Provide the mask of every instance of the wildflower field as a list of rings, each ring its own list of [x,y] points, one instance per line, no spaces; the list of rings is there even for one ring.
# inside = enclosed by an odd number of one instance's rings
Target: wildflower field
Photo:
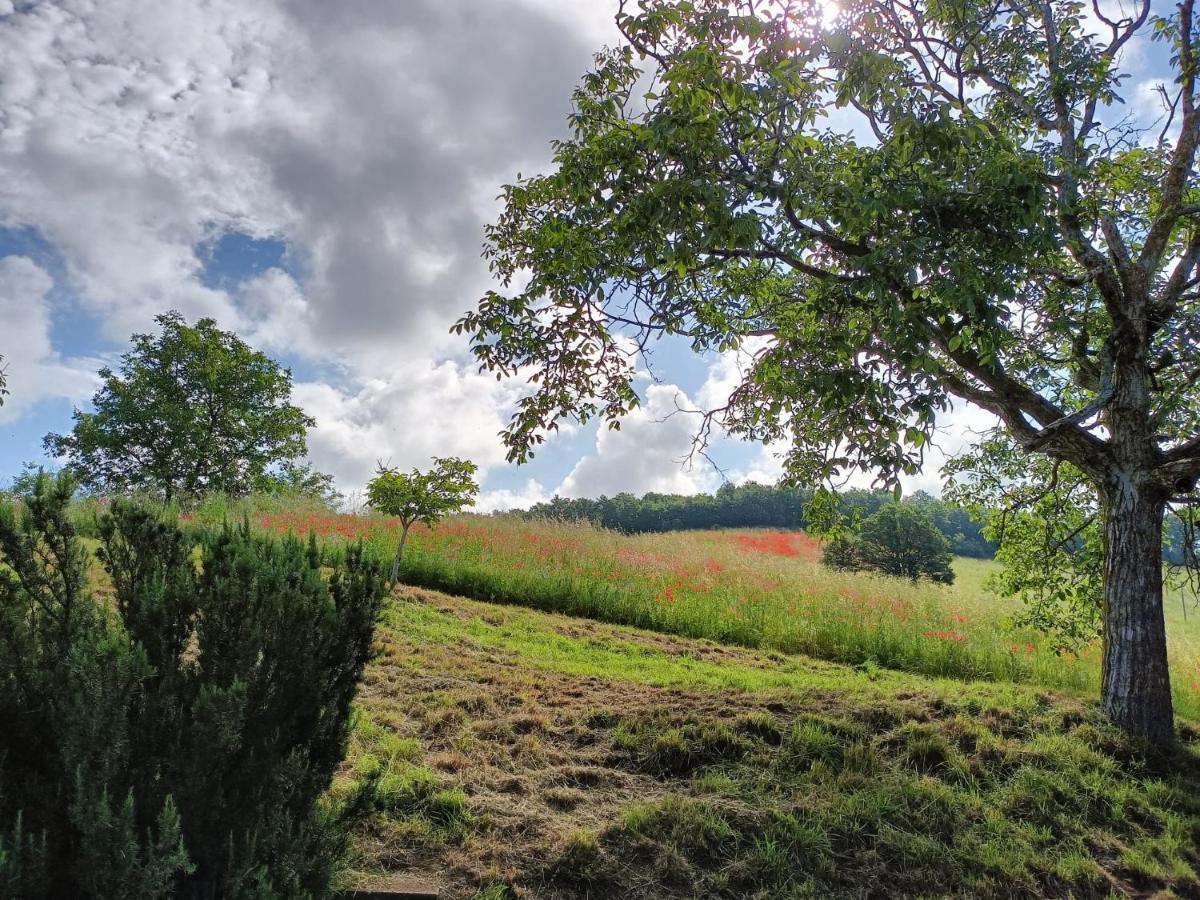
[[[520,605],[690,637],[786,653],[801,653],[833,661],[947,677],[1028,683],[1094,695],[1099,687],[1099,644],[1088,647],[1079,656],[1054,654],[1036,632],[1015,629],[1009,621],[1017,605],[988,593],[984,583],[996,566],[991,561],[956,559],[956,585],[942,586],[866,574],[834,572],[820,565],[820,542],[798,531],[699,531],[630,536],[573,523],[531,523],[516,518],[464,515],[432,528],[414,527],[403,558],[402,582],[488,601]],[[380,558],[390,559],[398,536],[398,522],[381,516],[343,515],[285,507],[248,513],[253,528],[279,534],[313,535],[333,554],[359,538]],[[1200,613],[1190,600],[1174,594],[1166,602],[1176,711],[1185,718],[1200,719]],[[196,511],[200,520],[241,513],[223,507]]]

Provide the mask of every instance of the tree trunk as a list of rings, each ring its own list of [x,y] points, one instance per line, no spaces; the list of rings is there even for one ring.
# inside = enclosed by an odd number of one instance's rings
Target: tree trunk
[[[393,586],[397,583],[399,569],[410,525],[408,524],[402,524],[402,532],[395,556],[393,560],[389,581],[389,586]]]
[[[1162,537],[1164,500],[1153,487],[1140,486],[1123,474],[1105,492],[1104,633],[1101,705],[1109,717],[1127,732],[1160,745],[1173,740],[1174,732],[1163,607]]]

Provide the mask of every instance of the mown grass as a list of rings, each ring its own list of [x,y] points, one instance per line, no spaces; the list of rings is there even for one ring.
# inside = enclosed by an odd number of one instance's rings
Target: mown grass
[[[858,573],[832,572],[819,564],[819,543],[801,533],[733,531],[626,536],[582,524],[530,523],[507,517],[458,516],[433,529],[415,528],[405,554],[400,578],[406,583],[490,601],[515,604],[724,643],[812,655],[828,660],[940,676],[1037,684],[1093,696],[1099,690],[1099,645],[1088,646],[1079,655],[1054,653],[1039,634],[1010,625],[1014,606],[987,593],[984,583],[996,565],[988,561],[956,559],[957,584],[948,587]],[[362,539],[381,558],[389,559],[398,533],[395,521],[376,516],[333,516],[315,509],[246,509],[218,504],[192,514],[197,522],[248,514],[254,527],[276,532],[316,533],[333,554],[348,541]],[[1166,604],[1176,712],[1186,718],[1200,718],[1200,612],[1188,616],[1188,602],[1176,594]]]
[[[438,769],[427,793],[462,791],[463,805],[448,829],[437,810],[407,800],[380,818],[408,821],[410,857],[380,851],[378,829],[360,844],[360,871],[386,871],[399,860],[449,873],[449,897],[1015,897],[1200,896],[1200,747],[1189,727],[1179,748],[1157,757],[1103,722],[1091,704],[1023,685],[939,679],[857,668],[435,595],[412,594],[391,604],[380,632],[382,656],[371,670],[347,779],[354,780],[366,759],[396,758],[402,774],[415,765],[414,740]]]

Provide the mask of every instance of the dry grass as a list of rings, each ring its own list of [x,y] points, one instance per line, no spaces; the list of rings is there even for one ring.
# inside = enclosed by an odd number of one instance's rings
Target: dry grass
[[[404,588],[388,612],[362,694],[350,756],[335,791],[351,792],[369,776],[391,787],[355,839],[354,882],[381,883],[397,872],[422,872],[444,883],[448,898],[896,896],[1151,896],[1198,896],[1200,814],[1195,748],[1164,765],[1124,743],[1082,702],[1015,685],[965,684],[726,646]]]

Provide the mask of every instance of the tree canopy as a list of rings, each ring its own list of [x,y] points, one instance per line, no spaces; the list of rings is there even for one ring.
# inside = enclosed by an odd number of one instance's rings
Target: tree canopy
[[[574,95],[569,137],[554,144],[555,171],[506,186],[501,217],[488,231],[485,253],[501,286],[458,322],[483,366],[502,374],[531,370],[536,388],[521,403],[505,436],[513,459],[524,460],[563,417],[617,419],[639,403],[634,384],[639,352],[660,336],[683,336],[699,352],[745,349],[754,360],[723,406],[704,411],[699,437],[717,428],[748,438],[787,442],[791,477],[812,483],[862,468],[889,485],[921,466],[940,414],[959,401],[993,412],[1016,448],[1070,464],[1085,476],[1103,509],[1105,634],[1102,704],[1113,719],[1135,733],[1165,742],[1173,732],[1162,609],[1161,538],[1164,506],[1189,497],[1200,474],[1200,303],[1197,292],[1200,233],[1194,162],[1199,141],[1193,0],[1155,17],[1147,0],[1127,14],[1065,0],[1034,2],[852,0],[825,26],[821,3],[784,0],[644,0],[634,13],[622,2],[617,19],[625,44],[602,52]],[[1125,114],[1122,54],[1134,40],[1158,42],[1170,71],[1164,116],[1151,127]]]
[[[118,372],[106,367],[99,372],[103,385],[91,400],[95,412],[74,411],[74,429],[69,435],[49,434],[44,441],[47,452],[62,459],[83,485],[108,489],[147,489],[169,498],[217,491],[236,496],[250,491],[274,465],[294,461],[306,452],[306,430],[316,422],[291,403],[291,373],[232,333],[220,330],[212,319],[201,319],[190,327],[179,313],[172,312],[156,317],[161,333],[132,335],[133,348],[122,357]]]
[[[937,529],[920,508],[908,504],[892,503],[883,507],[863,521],[858,532],[849,542],[853,563],[849,568],[860,568],[917,581],[922,578],[945,584],[953,583],[955,575],[951,567],[952,557],[948,541]]]

